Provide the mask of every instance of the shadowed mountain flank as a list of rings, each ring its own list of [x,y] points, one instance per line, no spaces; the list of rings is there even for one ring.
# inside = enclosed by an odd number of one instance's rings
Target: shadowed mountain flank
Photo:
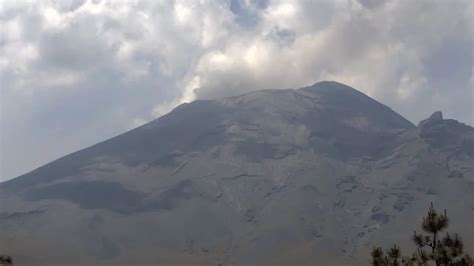
[[[34,262],[38,265],[67,264],[71,261],[101,265],[273,265],[278,263],[305,265],[367,265],[370,248],[376,243],[408,243],[404,236],[409,234],[430,202],[450,210],[453,223],[450,227],[468,237],[474,235],[474,229],[467,224],[474,215],[474,129],[453,119],[444,119],[440,111],[415,126],[391,109],[355,89],[336,82],[320,82],[311,86],[298,89],[253,91],[242,95],[215,100],[197,101],[179,106],[169,113],[149,123],[116,137],[56,160],[24,175],[0,184],[0,250],[14,256],[19,265]],[[465,240],[466,248],[472,250],[474,242],[472,237]]]

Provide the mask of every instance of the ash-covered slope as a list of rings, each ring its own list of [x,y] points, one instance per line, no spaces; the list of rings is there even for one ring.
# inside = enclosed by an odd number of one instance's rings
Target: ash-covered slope
[[[351,88],[337,82],[320,82],[312,86],[295,90],[273,90],[259,91],[215,101],[198,101],[180,106],[165,116],[117,137],[62,158],[17,178],[0,184],[0,250],[13,255],[19,263],[53,264],[90,263],[118,265],[122,264],[205,265],[315,264],[365,263],[371,246],[381,243],[406,243],[430,200],[441,208],[448,208],[453,220],[451,227],[470,237],[464,241],[472,251],[474,229],[466,227],[468,220],[474,217],[474,129],[454,120],[444,120],[439,112],[416,127],[389,108]]]

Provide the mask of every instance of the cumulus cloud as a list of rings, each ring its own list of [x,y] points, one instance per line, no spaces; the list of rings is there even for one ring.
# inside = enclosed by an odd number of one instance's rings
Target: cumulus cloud
[[[407,1],[341,0],[299,1],[284,0],[160,1],[146,1],[68,0],[27,2],[8,0],[0,2],[1,168],[0,179],[11,178],[60,156],[123,132],[163,114],[182,102],[203,98],[217,98],[241,93],[251,90],[271,88],[297,88],[327,79],[346,83],[389,105],[415,123],[437,110],[443,110],[447,116],[474,124],[472,58],[472,4],[469,0]]]
[[[201,87],[196,90],[196,97],[211,98],[259,88],[296,87],[326,79],[336,80],[349,84],[390,105],[415,123],[436,109],[443,110],[450,116],[472,123],[472,77],[472,33],[469,2],[455,1],[419,1],[415,3],[407,1],[382,2],[365,0],[358,2],[346,2],[327,4],[326,18],[318,22],[302,11],[318,9],[305,2],[276,1],[261,13],[261,21],[253,35],[236,37],[219,50],[210,52],[201,57],[196,72],[201,81]],[[278,32],[286,32],[281,37]]]

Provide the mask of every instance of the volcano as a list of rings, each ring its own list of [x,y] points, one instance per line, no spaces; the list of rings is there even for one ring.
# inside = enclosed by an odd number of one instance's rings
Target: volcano
[[[441,112],[437,112],[416,126],[388,107],[344,84],[326,81],[298,89],[256,91],[217,100],[201,100],[181,105],[166,115],[121,135],[54,161],[26,174],[0,184],[0,251],[13,256],[17,265],[363,265],[369,264],[370,251],[374,245],[398,244],[412,250],[411,237],[431,201],[438,208],[447,208],[451,218],[450,231],[462,232],[467,252],[474,250],[474,228],[470,224],[474,217],[474,128],[452,119],[444,119]]]

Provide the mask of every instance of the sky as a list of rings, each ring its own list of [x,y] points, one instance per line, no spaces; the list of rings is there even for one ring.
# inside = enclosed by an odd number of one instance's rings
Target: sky
[[[214,99],[260,89],[300,88],[323,80],[335,80],[351,86],[388,105],[415,124],[435,111],[443,111],[445,117],[474,125],[473,28],[473,3],[468,0],[400,0],[394,1],[372,0],[208,0],[105,1],[95,0],[22,1],[2,0],[0,6],[0,181],[18,176],[57,158],[107,139],[161,116],[179,104],[197,99]]]

